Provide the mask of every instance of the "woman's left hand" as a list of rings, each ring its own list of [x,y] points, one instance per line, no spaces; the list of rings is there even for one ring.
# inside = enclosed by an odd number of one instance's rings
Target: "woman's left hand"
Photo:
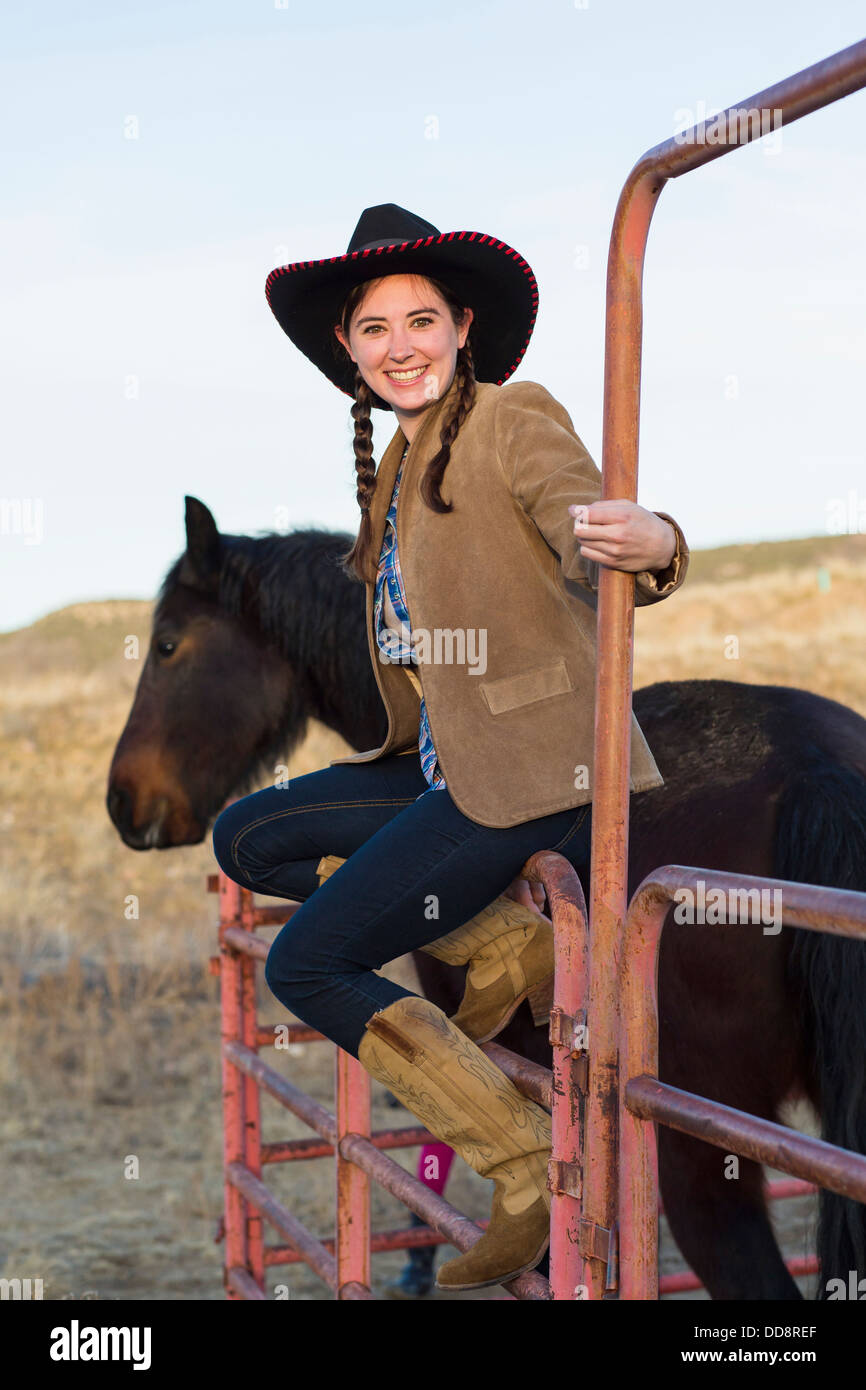
[[[612,568],[636,573],[646,570],[653,572],[664,570],[670,563],[676,550],[676,533],[670,524],[638,504],[624,499],[612,499],[585,505],[571,504],[568,509],[574,520],[574,534],[584,542],[579,548],[581,556]]]

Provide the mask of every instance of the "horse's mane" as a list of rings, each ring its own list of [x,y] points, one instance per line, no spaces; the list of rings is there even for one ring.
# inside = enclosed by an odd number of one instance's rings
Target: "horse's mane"
[[[356,615],[346,600],[347,585],[356,584],[360,604],[363,600],[363,587],[346,572],[340,560],[353,543],[351,535],[312,527],[285,534],[272,531],[255,536],[220,534],[220,569],[215,583],[207,590],[219,608],[265,637],[284,657],[307,669],[331,644],[347,640],[356,627]],[[186,555],[180,556],[168,570],[156,599],[156,615],[180,587],[190,587],[181,576]],[[318,614],[315,623],[308,622],[310,613]]]

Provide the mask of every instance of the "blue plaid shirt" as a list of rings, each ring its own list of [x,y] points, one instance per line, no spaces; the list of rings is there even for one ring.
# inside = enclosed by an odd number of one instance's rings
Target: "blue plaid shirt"
[[[399,622],[411,633],[411,627],[399,560],[396,527],[397,503],[405,458],[409,447],[407,443],[396,478],[387,517],[378,567],[374,601],[374,629],[378,646],[391,662],[405,665],[409,663],[417,665],[417,658],[409,640],[399,640],[384,622],[384,601],[386,586],[389,599]],[[425,792],[445,788],[447,783],[438,768],[436,751],[433,743],[425,701],[422,695],[420,707],[419,748],[422,771],[429,785]]]

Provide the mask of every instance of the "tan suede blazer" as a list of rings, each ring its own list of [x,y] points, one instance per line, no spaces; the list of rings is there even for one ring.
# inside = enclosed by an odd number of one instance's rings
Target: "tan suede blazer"
[[[443,397],[424,412],[406,458],[397,514],[399,554],[420,678],[439,763],[453,801],[466,816],[483,825],[502,828],[592,801],[598,563],[582,558],[567,505],[599,500],[602,476],[576,433],[567,412],[544,387],[534,382],[478,383],[475,404],[459,430],[442,483],[442,497],[454,505],[451,513],[436,513],[424,504],[417,485],[437,448],[442,419],[455,395],[456,378]],[[388,733],[380,748],[334,759],[331,765],[367,762],[418,747],[419,697],[403,666],[381,659],[373,628],[373,582],[366,583],[368,647],[388,717]],[[653,603],[671,595],[684,581],[690,556],[681,528],[665,513],[657,513],[675,527],[678,548],[668,569],[656,575],[646,571],[635,576],[635,604]],[[379,553],[393,487],[406,439],[399,427],[379,463],[371,517],[375,555]],[[632,715],[631,790],[637,792],[664,783],[636,719]]]

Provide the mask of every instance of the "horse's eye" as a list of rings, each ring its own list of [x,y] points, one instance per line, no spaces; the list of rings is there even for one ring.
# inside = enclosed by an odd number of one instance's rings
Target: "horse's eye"
[[[172,655],[176,649],[176,642],[169,640],[163,640],[156,643],[158,654],[167,657]]]

